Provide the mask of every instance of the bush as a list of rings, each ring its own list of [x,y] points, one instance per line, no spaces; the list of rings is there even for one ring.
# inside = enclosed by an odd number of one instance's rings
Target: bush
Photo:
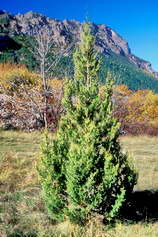
[[[16,92],[22,89],[30,89],[36,86],[40,87],[41,85],[41,78],[35,73],[31,72],[24,66],[17,65],[6,63],[8,64],[0,64],[1,75],[0,76],[0,84],[1,84],[0,88],[1,92],[6,93],[11,93]]]
[[[119,124],[112,114],[112,103],[111,99],[112,93],[112,80],[108,74],[106,88],[102,97],[99,92],[99,83],[98,74],[100,66],[100,62],[94,50],[94,37],[90,32],[90,26],[87,22],[83,28],[80,47],[74,54],[75,71],[74,80],[66,82],[63,104],[64,104],[65,112],[60,121],[57,133],[53,140],[49,143],[47,139],[43,148],[43,154],[40,165],[38,169],[44,194],[45,202],[49,212],[53,219],[60,221],[69,218],[71,222],[83,224],[94,215],[103,215],[105,220],[109,221],[117,217],[121,208],[127,197],[132,192],[133,187],[136,182],[136,174],[128,159],[128,155],[121,152],[121,148],[118,141],[119,131]]]

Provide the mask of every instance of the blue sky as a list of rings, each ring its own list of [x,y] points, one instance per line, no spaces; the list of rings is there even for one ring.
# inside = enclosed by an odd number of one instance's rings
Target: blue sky
[[[112,28],[122,36],[126,40],[127,40],[132,51],[135,55],[140,57],[151,62],[154,69],[158,71],[158,0],[1,0],[0,9],[8,11],[14,14],[20,13],[24,13],[31,10],[34,11],[39,12],[50,17],[60,19],[74,19],[84,21],[86,17],[95,23],[99,23],[106,24]]]

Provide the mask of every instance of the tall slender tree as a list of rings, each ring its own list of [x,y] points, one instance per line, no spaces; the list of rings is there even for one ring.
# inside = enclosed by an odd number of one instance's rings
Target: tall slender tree
[[[74,79],[66,83],[63,103],[65,109],[65,113],[61,119],[56,136],[50,144],[46,143],[43,152],[42,166],[39,169],[47,207],[52,216],[56,219],[63,219],[67,216],[72,221],[83,223],[91,217],[95,213],[103,215],[106,220],[111,220],[117,216],[121,207],[127,196],[131,192],[136,181],[136,174],[133,168],[130,164],[127,154],[122,153],[118,139],[119,133],[119,124],[112,114],[112,103],[111,99],[112,93],[112,81],[109,75],[107,78],[106,89],[102,97],[99,92],[99,81],[98,74],[100,66],[100,62],[94,48],[95,38],[91,33],[90,23],[84,23],[81,35],[81,40],[80,45],[74,55],[75,72]]]

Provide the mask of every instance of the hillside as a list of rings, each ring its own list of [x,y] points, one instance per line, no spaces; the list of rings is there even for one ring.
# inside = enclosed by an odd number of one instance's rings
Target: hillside
[[[42,27],[47,26],[52,33],[54,42],[59,47],[66,46],[72,43],[75,45],[79,42],[80,32],[82,26],[81,22],[73,20],[67,20],[61,21],[47,17],[38,13],[30,12],[23,14],[13,15],[4,11],[0,11],[0,62],[12,61],[13,62],[25,64],[31,69],[37,69],[37,66],[33,56],[28,49],[30,39],[37,34]],[[127,41],[126,41],[110,27],[104,24],[99,25],[92,23],[92,31],[96,36],[96,48],[102,56],[103,64],[101,74],[101,81],[104,82],[105,74],[109,69],[115,77],[116,84],[126,84],[129,88],[134,90],[141,89],[150,89],[158,93],[158,80],[157,82],[158,73],[153,70],[150,63],[133,55]],[[71,76],[73,72],[73,66],[71,54],[63,57],[54,71],[54,75],[61,78],[69,68]]]

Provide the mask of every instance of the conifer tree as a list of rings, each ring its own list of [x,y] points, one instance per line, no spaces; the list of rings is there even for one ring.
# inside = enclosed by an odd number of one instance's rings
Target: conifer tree
[[[48,209],[52,217],[58,220],[62,220],[67,217],[73,222],[84,223],[95,213],[103,215],[106,220],[111,220],[117,216],[121,207],[129,193],[131,193],[136,182],[136,174],[128,159],[128,155],[121,152],[121,148],[118,140],[119,134],[119,124],[112,114],[112,103],[111,99],[112,93],[112,81],[109,75],[106,80],[106,90],[102,97],[99,92],[99,81],[98,74],[100,67],[100,62],[94,48],[95,38],[91,33],[90,23],[84,23],[83,30],[81,36],[81,41],[79,47],[74,54],[75,75],[73,80],[66,82],[63,104],[65,109],[65,113],[61,119],[56,136],[50,144],[46,143],[43,152],[42,164],[39,170],[46,203]]]

